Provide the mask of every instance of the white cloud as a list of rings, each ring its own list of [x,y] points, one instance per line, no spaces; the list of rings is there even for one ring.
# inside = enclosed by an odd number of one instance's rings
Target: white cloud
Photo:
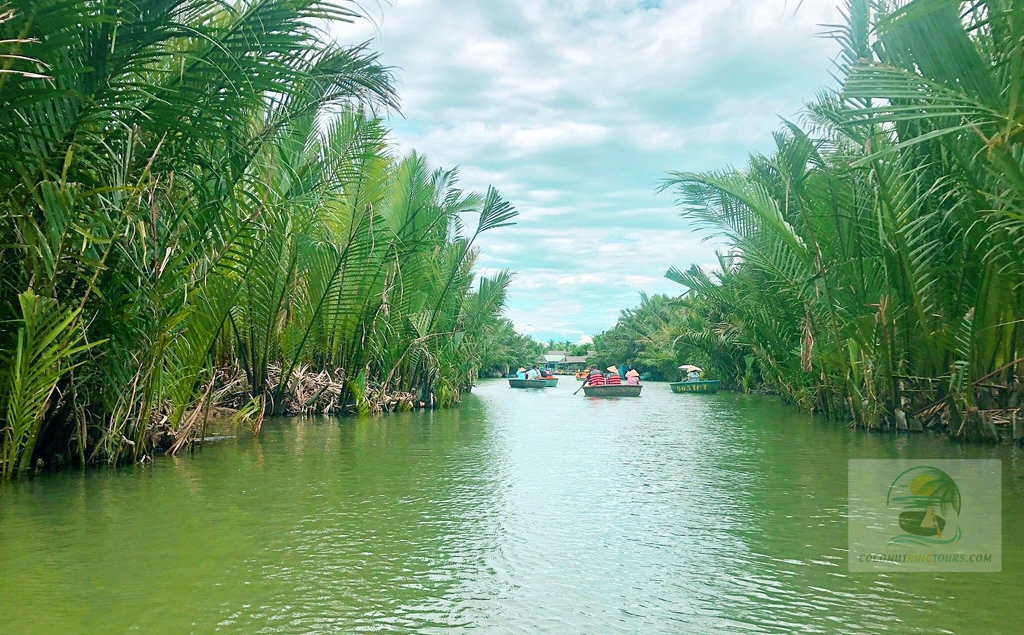
[[[367,22],[337,29],[337,37],[351,42],[374,37],[383,63],[396,67],[404,118],[392,118],[393,136],[403,150],[418,149],[439,166],[461,165],[462,186],[479,191],[492,184],[520,211],[517,225],[483,237],[480,266],[493,270],[509,268],[519,272],[510,293],[509,315],[521,329],[541,337],[573,338],[610,327],[620,310],[636,304],[639,291],[679,293],[681,287],[661,278],[667,267],[714,262],[713,243],[705,243],[675,213],[672,193],[654,194],[668,170],[708,170],[743,164],[749,151],[769,151],[781,116],[792,118],[816,90],[830,82],[829,69],[837,45],[819,37],[823,24],[840,22],[835,0],[509,0],[498,2],[452,2],[448,0],[395,0],[382,6],[375,25]]]
[[[592,145],[608,138],[610,130],[600,125],[571,122],[555,122],[544,124],[532,123],[508,123],[492,124],[480,120],[446,127],[438,127],[418,140],[429,146],[458,147],[465,151],[500,151],[509,156],[522,157],[539,152],[562,148]]]

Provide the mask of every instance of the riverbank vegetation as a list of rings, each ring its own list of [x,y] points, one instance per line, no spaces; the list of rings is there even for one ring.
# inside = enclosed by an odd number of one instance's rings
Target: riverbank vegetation
[[[201,434],[211,415],[225,412],[258,426],[264,414],[351,411],[455,403],[475,378],[491,343],[508,326],[500,318],[510,275],[474,279],[478,235],[510,224],[517,213],[493,189],[481,194],[459,189],[457,171],[435,168],[421,155],[398,156],[379,117],[398,106],[390,72],[365,45],[339,46],[327,28],[358,17],[353,3],[310,0],[269,0],[223,3],[216,0],[99,0],[72,2],[17,0],[0,11],[0,279],[0,481],[37,466],[137,462],[161,448],[177,449]]]
[[[621,311],[619,319],[614,327],[593,337],[596,352],[592,362],[599,368],[625,363],[654,380],[676,380],[681,352],[676,350],[675,340],[685,329],[681,321],[685,300],[661,294],[649,295],[642,293],[639,306]]]
[[[850,420],[867,429],[934,426],[959,436],[996,438],[996,426],[1017,420],[1024,397],[1019,371],[1024,351],[1024,76],[1024,6],[1000,0],[958,3],[917,0],[897,3],[852,0],[845,5],[846,23],[832,30],[842,49],[838,64],[839,90],[824,90],[805,111],[801,126],[785,120],[770,154],[752,154],[746,169],[672,174],[664,186],[675,193],[683,217],[722,237],[729,246],[720,255],[717,270],[673,269],[666,275],[689,289],[679,301],[648,302],[619,322],[618,330],[637,322],[638,359],[668,358],[697,364],[734,387],[770,390],[805,409]]]

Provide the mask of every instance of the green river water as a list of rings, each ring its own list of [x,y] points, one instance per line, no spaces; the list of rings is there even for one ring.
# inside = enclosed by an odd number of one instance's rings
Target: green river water
[[[803,416],[771,399],[734,395],[673,395],[665,384],[648,384],[641,399],[593,400],[572,394],[579,384],[569,377],[547,391],[510,390],[504,381],[483,382],[457,409],[363,418],[269,420],[261,436],[209,444],[193,457],[162,458],[144,467],[48,475],[0,487],[0,634],[140,633],[588,633],[1024,633],[1024,451],[1014,447],[961,446],[930,435],[869,435]],[[1001,574],[851,574],[846,563],[848,458],[1000,458],[1003,463],[1003,546]]]

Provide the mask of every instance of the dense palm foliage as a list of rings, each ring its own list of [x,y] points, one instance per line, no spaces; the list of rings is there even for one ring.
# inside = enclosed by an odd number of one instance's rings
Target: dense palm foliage
[[[842,46],[842,90],[823,92],[808,109],[805,128],[786,122],[771,156],[753,155],[745,171],[673,174],[666,186],[676,189],[684,216],[722,234],[734,248],[713,277],[696,268],[667,274],[692,290],[685,302],[700,317],[675,336],[716,370],[738,380],[752,371],[771,387],[805,407],[852,418],[867,428],[902,422],[902,410],[930,400],[942,396],[953,432],[961,431],[962,418],[975,407],[972,384],[995,373],[1005,387],[1014,382],[1012,363],[1024,354],[1024,257],[1024,117],[1024,3],[1006,0],[964,2],[853,0],[847,3],[847,23],[834,29]]]
[[[178,447],[204,424],[224,376],[243,375],[247,398],[240,416],[303,410],[309,403],[293,404],[295,375],[310,367],[328,373],[344,388],[343,400],[359,410],[374,410],[371,396],[401,390],[448,405],[470,384],[481,362],[481,350],[503,305],[508,275],[474,281],[475,240],[479,233],[508,224],[516,213],[496,192],[470,193],[459,190],[456,171],[434,169],[418,154],[400,158],[389,152],[384,128],[374,114],[397,106],[389,73],[365,46],[339,46],[328,37],[324,24],[357,18],[352,5],[314,0],[32,0],[18,0],[0,11],[0,232],[0,477],[7,478],[43,460],[49,464],[139,461],[168,439]]]
[[[595,336],[594,341],[595,354],[591,362],[600,368],[623,363],[656,379],[674,379],[682,352],[676,349],[676,339],[684,327],[685,320],[689,313],[685,308],[685,300],[658,294],[651,296],[641,292],[641,302],[637,307],[622,311],[616,325],[610,329]]]

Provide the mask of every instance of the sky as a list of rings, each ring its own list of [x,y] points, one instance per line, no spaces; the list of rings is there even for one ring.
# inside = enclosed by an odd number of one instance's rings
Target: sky
[[[641,292],[679,295],[685,289],[663,277],[669,267],[714,266],[717,241],[697,232],[677,214],[672,191],[657,192],[670,171],[704,171],[743,166],[750,152],[770,152],[782,117],[793,120],[821,88],[836,85],[831,73],[838,46],[822,34],[825,25],[842,22],[834,0],[388,0],[360,0],[368,19],[336,28],[337,40],[352,43],[371,40],[383,64],[394,68],[402,110],[389,116],[392,138],[400,152],[418,151],[436,167],[459,167],[461,187],[482,192],[491,184],[520,212],[516,225],[484,234],[478,268],[482,276],[504,268],[515,272],[506,313],[519,331],[541,340],[583,341],[613,326],[622,310],[638,305]]]

